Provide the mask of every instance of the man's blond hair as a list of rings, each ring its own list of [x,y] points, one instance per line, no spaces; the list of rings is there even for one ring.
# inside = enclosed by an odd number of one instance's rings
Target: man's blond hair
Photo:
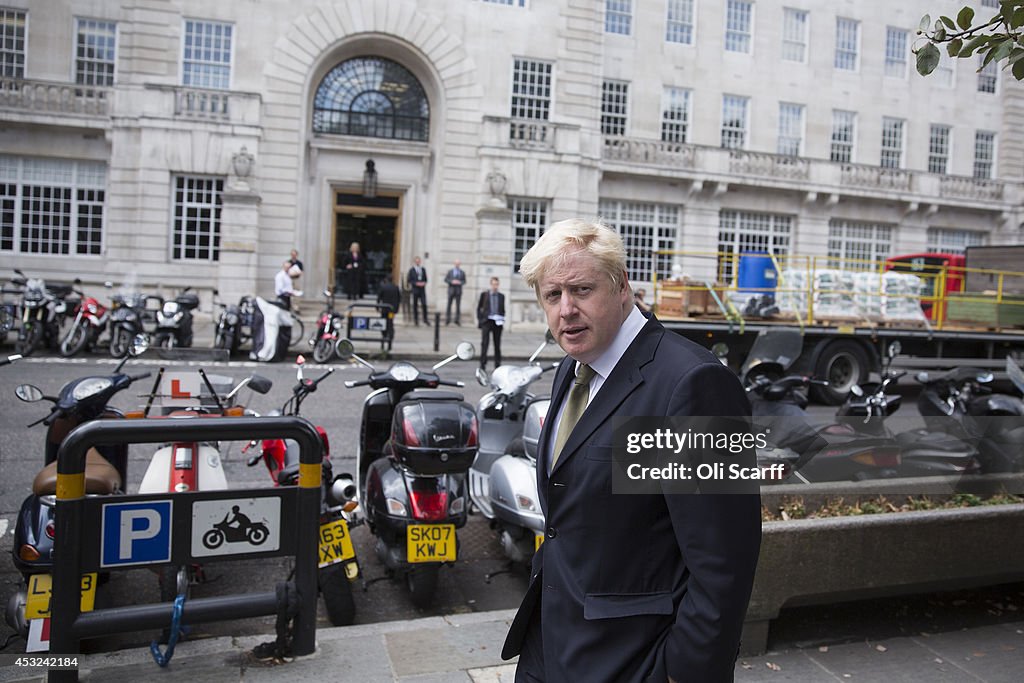
[[[539,284],[548,271],[558,267],[569,257],[583,251],[595,259],[601,271],[608,275],[614,288],[618,288],[623,284],[626,267],[626,253],[622,239],[617,232],[599,222],[591,222],[578,219],[567,219],[552,224],[520,260],[520,273],[540,299]]]

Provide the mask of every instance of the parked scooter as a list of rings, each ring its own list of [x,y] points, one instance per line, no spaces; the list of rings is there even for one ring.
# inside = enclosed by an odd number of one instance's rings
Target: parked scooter
[[[353,514],[357,506],[356,487],[351,474],[346,473],[335,476],[330,458],[329,440],[324,428],[317,426],[324,448],[322,464],[322,491],[319,524],[319,585],[329,619],[334,627],[352,624],[355,616],[355,605],[351,584],[359,575],[359,568],[349,530],[360,523]],[[243,448],[243,452],[260,445],[259,452],[247,459],[247,465],[254,466],[263,461],[275,486],[297,486],[299,478],[299,446],[294,440],[266,439],[261,442],[253,441]],[[271,415],[300,416],[302,401],[317,390],[319,383],[331,375],[335,369],[329,369],[315,380],[303,378],[304,357],[298,356],[297,382],[288,400],[281,409],[272,411]]]
[[[334,354],[338,341],[342,338],[346,320],[342,314],[334,309],[334,292],[328,288],[323,291],[326,301],[326,309],[320,314],[314,334],[308,341],[313,350],[313,358],[318,363],[327,363]]]
[[[16,350],[24,356],[28,356],[43,346],[56,347],[60,340],[60,329],[67,310],[65,298],[72,293],[72,287],[68,285],[47,285],[42,278],[28,278],[20,269],[15,269],[16,277],[10,281],[22,287],[21,316],[21,325],[19,329]]]
[[[195,293],[189,293],[190,287],[185,287],[174,299],[164,300],[156,314],[156,325],[154,335],[154,346],[166,348],[183,347],[191,347],[193,339],[193,318],[192,311],[199,307],[199,298]]]
[[[14,565],[25,579],[24,587],[11,597],[5,613],[7,623],[20,634],[27,635],[29,626],[26,611],[28,596],[40,594],[35,585],[36,576],[49,574],[53,566],[57,472],[56,456],[62,441],[71,430],[83,423],[98,419],[119,419],[124,417],[122,412],[108,404],[113,395],[129,387],[134,382],[151,374],[128,375],[121,372],[127,358],[108,376],[89,376],[70,381],[62,387],[58,396],[47,396],[37,387],[26,383],[16,388],[16,396],[27,403],[48,400],[54,404],[49,414],[31,425],[43,424],[47,426],[45,445],[45,466],[34,478],[31,494],[22,503],[15,527],[12,552]],[[128,445],[93,447],[87,452],[85,470],[85,494],[90,495],[109,495],[123,492],[127,478]],[[133,353],[141,353],[145,348],[145,341],[141,338],[135,341]]]
[[[250,340],[252,335],[253,313],[255,306],[255,299],[250,296],[242,296],[237,304],[224,304],[218,300],[219,293],[217,289],[213,290],[214,304],[222,309],[218,317],[215,329],[214,342],[214,348],[228,350],[230,354],[237,352],[242,345]]]
[[[91,349],[95,347],[100,337],[106,329],[110,314],[108,309],[100,303],[98,299],[87,295],[79,289],[74,289],[74,293],[79,295],[80,299],[74,309],[74,319],[61,341],[59,349],[61,357],[71,357],[85,349]],[[82,281],[76,277],[74,285],[79,287]],[[107,281],[106,287],[110,288],[113,284]]]
[[[444,381],[435,371],[454,360],[471,360],[475,349],[468,341],[458,344],[455,354],[434,365],[431,371],[421,371],[409,362],[398,361],[382,372],[354,354],[350,340],[340,340],[338,350],[343,359],[353,358],[372,371],[366,380],[345,382],[347,387],[370,386],[373,390],[364,401],[357,455],[359,499],[371,532],[377,536],[376,553],[390,574],[405,578],[415,606],[425,607],[433,601],[441,565],[458,560],[456,530],[466,524],[469,502],[466,474],[476,455],[479,435],[476,414],[460,393],[436,390],[439,385],[464,386],[461,382]]]
[[[483,385],[490,384],[492,390],[479,400],[477,410],[480,427],[480,446],[470,472],[470,495],[474,505],[491,523],[508,558],[517,563],[528,562],[536,547],[534,532],[542,530],[543,520],[536,491],[536,473],[535,450],[531,453],[526,445],[524,431],[530,424],[539,435],[539,426],[546,411],[547,397],[543,400],[544,412],[534,408],[537,399],[529,390],[530,385],[541,377],[544,372],[557,366],[557,362],[543,366],[535,362],[539,354],[554,340],[549,331],[544,341],[531,356],[525,366],[501,365],[489,377],[482,368],[477,370],[477,379]]]
[[[110,350],[111,355],[116,358],[122,358],[128,354],[132,339],[139,335],[147,335],[145,323],[151,319],[150,313],[147,309],[148,301],[153,300],[162,305],[163,301],[161,297],[136,293],[120,294],[112,296],[113,303],[110,320],[111,329]]]

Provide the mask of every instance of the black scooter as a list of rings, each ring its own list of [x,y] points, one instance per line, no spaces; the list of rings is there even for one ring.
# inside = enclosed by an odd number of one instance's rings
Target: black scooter
[[[190,287],[185,287],[175,298],[164,300],[155,315],[156,323],[154,335],[154,346],[167,348],[180,347],[191,347],[193,340],[193,312],[199,305],[199,299],[197,295],[189,292]]]
[[[471,343],[460,342],[455,354],[434,365],[431,371],[422,371],[407,362],[396,362],[382,372],[354,354],[350,340],[338,341],[339,356],[354,359],[372,371],[367,380],[346,382],[346,387],[370,386],[373,390],[364,401],[357,455],[359,499],[371,532],[377,536],[376,553],[390,574],[405,577],[414,605],[426,608],[435,596],[440,566],[457,561],[458,549],[456,530],[466,524],[469,505],[467,473],[478,450],[478,425],[475,411],[460,393],[436,389],[441,385],[461,387],[462,383],[442,380],[435,371],[454,360],[470,360],[475,352]]]

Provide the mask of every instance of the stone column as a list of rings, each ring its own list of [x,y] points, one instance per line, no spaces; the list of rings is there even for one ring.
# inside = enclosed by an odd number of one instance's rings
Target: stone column
[[[263,277],[272,278],[275,273],[257,273],[259,240],[259,212],[260,196],[242,179],[232,178],[222,196],[218,287],[221,301],[235,303],[244,295],[255,295],[259,289],[259,279]]]

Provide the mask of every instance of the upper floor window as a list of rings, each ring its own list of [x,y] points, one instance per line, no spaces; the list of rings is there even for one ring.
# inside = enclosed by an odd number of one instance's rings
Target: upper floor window
[[[981,0],[981,4],[983,7],[998,8],[999,6],[999,0]]]
[[[185,24],[182,63],[182,83],[186,86],[217,89],[230,89],[231,75],[233,28],[232,24],[200,20],[186,20]]]
[[[860,22],[852,19],[838,17],[836,21],[836,42],[834,62],[835,69],[854,71],[858,70],[858,65]]]
[[[948,173],[951,127],[947,125],[937,124],[930,125],[929,144],[928,167],[929,172],[933,173],[944,174]]]
[[[804,124],[804,115],[805,109],[804,105],[784,102],[779,103],[779,122],[777,148],[777,153],[782,155],[799,156],[802,152]]]
[[[980,179],[990,179],[993,175],[993,168],[995,152],[995,133],[987,131],[976,131],[974,156],[973,177]]]
[[[626,35],[630,35],[631,31],[632,11],[632,0],[606,0],[605,25],[605,32]]]
[[[26,30],[27,16],[26,12],[10,9],[0,8],[0,76],[8,78],[23,79],[25,75],[24,71],[26,48]]]
[[[908,31],[891,27],[887,27],[885,55],[885,73],[886,77],[905,78],[907,73],[909,35]]]
[[[845,163],[849,163],[853,161],[856,116],[855,112],[840,110],[833,110],[830,156],[831,161]]]
[[[379,57],[357,57],[341,63],[325,75],[317,89],[314,100],[313,132],[408,140],[423,141],[428,140],[429,124],[429,103],[422,87],[414,75],[398,63]]]
[[[728,0],[726,13],[725,50],[750,54],[752,47],[753,13],[753,3],[747,0]]]
[[[978,92],[992,93],[996,93],[998,77],[998,71],[996,61],[994,60],[980,68],[978,72],[978,77],[977,88]],[[983,61],[984,57],[979,57],[979,61]]]
[[[884,117],[881,144],[880,167],[896,169],[902,168],[903,138],[905,120],[899,119]]]
[[[748,118],[749,98],[740,96],[728,95],[723,95],[721,141],[721,147],[729,149],[743,149],[746,145]]]
[[[514,60],[511,99],[511,118],[518,119],[549,120],[552,89],[552,63],[517,58]]]
[[[692,45],[694,40],[694,0],[667,0],[667,18],[666,41]]]
[[[77,22],[76,55],[75,71],[77,84],[97,86],[113,86],[116,60],[115,54],[116,42],[116,26],[114,22],[79,18]]]
[[[673,87],[666,87],[664,91],[662,105],[661,140],[667,142],[684,143],[688,142],[691,105],[691,91],[686,89]]]
[[[513,6],[525,7],[526,0],[482,0],[485,2],[496,4],[500,4],[504,5]]]
[[[808,34],[809,28],[809,11],[790,8],[784,8],[783,27],[782,59],[802,63],[807,61]]]
[[[628,111],[628,94],[629,84],[625,82],[606,80],[602,84],[601,119],[601,134],[620,136],[625,135]]]

